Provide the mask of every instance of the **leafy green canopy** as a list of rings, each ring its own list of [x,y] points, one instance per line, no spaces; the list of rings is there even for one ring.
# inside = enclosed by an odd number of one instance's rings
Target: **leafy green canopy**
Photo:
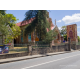
[[[13,16],[13,14],[6,14],[4,15],[0,13],[0,31],[1,35],[5,36],[6,40],[5,38],[5,43],[8,43],[12,41],[12,39],[16,38],[20,35],[20,31],[21,31],[20,27],[15,25],[15,21],[17,21],[16,17]],[[8,27],[9,24],[10,27]]]
[[[16,17],[12,14],[6,14],[6,16],[11,20],[7,23],[10,27],[15,26],[15,24],[18,19],[16,19]]]
[[[9,23],[9,22],[11,18],[10,18],[5,15],[2,15],[0,12],[0,31],[2,34],[3,35],[7,35],[8,33],[7,23]]]
[[[6,39],[5,39],[5,44],[8,43],[12,42],[13,39],[15,38],[15,39],[18,38],[19,35],[21,34],[21,30],[19,26],[14,26],[11,28],[11,31],[9,31],[9,28],[8,31],[10,32],[8,33],[8,35],[6,36]],[[12,32],[11,32],[12,31]]]
[[[22,21],[28,20],[34,17],[36,17],[36,15],[38,12],[38,10],[30,10],[26,12],[25,15],[25,19]]]
[[[46,43],[50,42],[55,39],[57,34],[59,34],[54,30],[50,30],[50,31],[46,33],[46,36],[44,40],[42,41],[44,42],[48,42]]]
[[[12,14],[6,14],[6,10],[0,10],[0,15],[1,13],[4,17],[5,16],[9,19],[7,23],[5,23],[11,27],[14,26],[16,22],[18,19],[16,19],[16,17]]]
[[[25,35],[34,31],[35,29],[37,34],[38,32],[39,40],[41,41],[45,39],[47,31],[46,28],[49,28],[50,31],[50,24],[47,19],[48,18],[48,14],[47,10],[31,10],[27,12],[26,11],[26,16],[25,20],[29,20],[29,19],[34,17],[36,18],[32,21],[33,22],[29,24],[31,25],[28,25],[25,29]]]
[[[3,15],[7,14],[4,12],[7,10],[0,10],[0,13]]]
[[[66,35],[67,34],[67,30],[66,26],[62,26],[61,29],[60,33],[62,34],[60,35]]]
[[[61,29],[60,34],[61,32],[61,35],[65,38],[63,39],[67,41],[67,30],[66,26],[62,26]]]
[[[78,36],[78,42],[80,42],[80,36]]]

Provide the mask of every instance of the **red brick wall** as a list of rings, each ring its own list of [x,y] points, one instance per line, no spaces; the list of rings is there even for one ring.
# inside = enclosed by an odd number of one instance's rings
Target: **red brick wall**
[[[77,41],[77,36],[76,38],[77,34],[76,35],[77,31],[77,25],[75,24],[71,25],[68,25],[67,28],[67,41],[69,37],[71,37],[71,41]]]

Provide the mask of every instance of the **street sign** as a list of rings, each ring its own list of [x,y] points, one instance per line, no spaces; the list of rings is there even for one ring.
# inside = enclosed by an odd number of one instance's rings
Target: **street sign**
[[[40,38],[36,37],[35,41],[39,41],[39,39]]]

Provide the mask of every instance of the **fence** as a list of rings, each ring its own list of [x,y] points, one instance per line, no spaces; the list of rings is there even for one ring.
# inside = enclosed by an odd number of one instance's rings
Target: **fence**
[[[66,42],[66,43],[60,43],[58,44],[58,43],[55,43],[54,45],[53,44],[51,44],[52,45],[52,47],[50,46],[50,43],[41,42],[41,41],[35,42],[35,44],[33,45],[29,43],[28,44],[14,44],[14,48],[13,49],[9,49],[10,52],[12,53],[13,52],[15,53],[15,52],[31,52],[32,54],[35,54],[35,53],[38,54],[41,53],[42,54],[42,53],[49,53],[50,52],[70,51],[72,49],[76,50],[76,49],[80,49],[80,42],[77,43],[76,42]],[[30,49],[29,49],[28,45],[30,45]],[[30,51],[29,51],[30,50]]]
[[[72,47],[73,49],[80,49],[80,42],[77,43],[76,42],[70,42],[70,41],[67,42],[66,43],[60,43],[60,44],[57,43],[57,44],[54,44],[54,45],[50,46],[51,45],[51,43],[45,43],[45,42],[36,42],[34,45],[29,43],[28,44],[14,44],[14,48],[12,49],[9,47],[9,51],[10,53],[13,53],[13,54],[0,55],[0,59],[3,59],[3,58],[5,59],[5,58],[12,58],[12,57],[21,57],[21,56],[28,56],[28,55],[38,55],[38,54],[42,54],[43,55],[47,54],[47,53],[61,52],[61,51],[70,51]],[[15,54],[14,54],[15,53]]]
[[[40,52],[42,53],[43,51],[44,54],[44,51],[47,52],[45,51],[50,52],[51,50],[51,48],[50,43],[38,41],[37,43],[36,41],[34,45],[33,45],[29,43],[25,44],[14,44],[14,48],[12,50],[10,47],[9,52],[11,53],[15,53],[28,52],[29,51],[28,46],[29,45],[31,45],[32,49],[32,51],[34,54],[36,50],[36,53]],[[65,47],[65,43],[63,43],[57,44],[59,43],[52,45],[53,46],[52,50],[53,52],[57,51],[62,51],[66,50]],[[61,49],[62,50],[60,50],[60,49]],[[41,51],[42,51],[42,52],[41,52]]]
[[[10,48],[9,46],[9,52],[12,53],[17,53],[20,52],[18,53],[23,52],[27,52],[28,50],[27,45],[29,44],[14,44],[14,48]]]
[[[77,42],[76,45],[80,45],[80,42]]]
[[[38,41],[39,42],[35,42],[35,44],[31,47],[34,48],[43,48],[50,47],[49,43]]]

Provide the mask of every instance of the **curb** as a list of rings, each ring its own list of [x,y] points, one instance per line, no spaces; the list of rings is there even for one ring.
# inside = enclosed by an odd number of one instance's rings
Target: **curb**
[[[79,50],[67,51],[59,53],[49,54],[49,53],[45,55],[41,55],[28,58],[19,59],[9,58],[10,59],[15,59],[13,60],[1,61],[0,60],[0,64],[6,63],[19,61],[24,60],[32,59],[36,58],[49,56],[53,55],[57,55],[67,53],[78,51],[80,50],[79,48]],[[3,59],[1,60],[5,60],[7,59]],[[16,58],[16,57],[15,56],[15,58]]]
[[[8,59],[10,60],[3,59],[2,58],[3,61],[0,61],[0,64],[6,63],[19,61],[24,60],[32,59],[36,58],[49,56],[54,55],[65,54],[63,53],[75,52],[73,51],[66,51],[68,52],[63,52],[59,53],[49,54],[49,53],[45,55],[34,56],[29,58],[18,59],[10,58]],[[14,60],[11,60],[9,59],[13,59]],[[7,60],[5,61],[3,60]],[[16,57],[15,56],[15,58],[16,58]]]
[[[19,61],[24,60],[36,58],[42,57],[44,56],[37,56],[39,57],[34,57],[21,59],[12,60],[6,61],[0,61],[0,64],[6,63]]]

